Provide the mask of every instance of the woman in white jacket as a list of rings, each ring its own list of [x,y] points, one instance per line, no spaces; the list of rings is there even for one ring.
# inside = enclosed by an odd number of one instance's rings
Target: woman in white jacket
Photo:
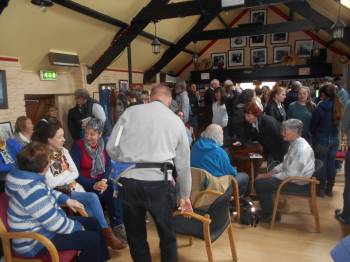
[[[36,141],[50,146],[52,150],[52,154],[50,156],[50,165],[48,170],[45,175],[45,180],[48,187],[53,188],[64,193],[69,194],[71,198],[78,201],[84,205],[89,215],[96,218],[100,224],[103,230],[103,232],[107,245],[114,249],[120,249],[125,247],[121,240],[117,239],[114,235],[112,229],[108,226],[98,196],[92,192],[86,192],[80,184],[74,180],[79,177],[79,173],[67,149],[63,147],[65,140],[64,135],[64,131],[60,123],[47,123],[39,129],[34,132],[32,136],[32,141]]]
[[[222,128],[226,128],[228,121],[228,116],[225,103],[225,97],[224,92],[222,88],[218,88],[214,91],[215,99],[214,97],[214,102],[212,105],[213,116],[212,121],[213,124],[217,124],[221,126]]]

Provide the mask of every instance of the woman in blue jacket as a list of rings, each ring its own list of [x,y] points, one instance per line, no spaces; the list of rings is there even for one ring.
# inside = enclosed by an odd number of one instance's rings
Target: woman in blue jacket
[[[310,126],[310,131],[313,137],[313,142],[315,154],[315,157],[323,161],[324,165],[323,169],[319,178],[320,184],[318,190],[319,196],[324,196],[324,193],[331,197],[336,173],[335,162],[336,153],[339,145],[339,125],[342,115],[342,105],[336,93],[336,89],[333,84],[327,83],[320,88],[320,95],[321,101],[313,112],[312,114]]]

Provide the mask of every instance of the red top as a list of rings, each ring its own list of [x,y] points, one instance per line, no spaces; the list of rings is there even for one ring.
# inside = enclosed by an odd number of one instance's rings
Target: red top
[[[92,166],[92,160],[87,151],[85,147],[84,143],[82,139],[81,139],[77,141],[77,143],[81,150],[82,156],[81,154],[80,167],[81,175],[89,179],[92,179],[90,172],[91,172]],[[106,150],[104,148],[103,153],[104,162],[106,162],[106,158],[107,154]],[[102,179],[103,174],[99,174],[96,178],[98,180]]]

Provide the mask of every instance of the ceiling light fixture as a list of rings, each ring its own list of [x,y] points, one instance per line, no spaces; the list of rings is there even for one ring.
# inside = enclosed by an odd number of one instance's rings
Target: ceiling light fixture
[[[338,4],[338,14],[336,22],[332,25],[331,29],[332,31],[332,35],[333,39],[343,39],[344,35],[344,29],[346,28],[346,24],[341,20],[340,14],[341,8],[341,4],[340,0],[337,0]]]
[[[157,20],[153,21],[154,25],[154,37],[152,41],[152,53],[155,54],[159,54],[160,52],[160,46],[161,44],[158,38],[157,37],[157,30],[156,25],[157,21],[155,21]]]
[[[50,0],[31,0],[31,3],[40,7],[43,12],[45,12],[47,7],[49,7],[53,6],[53,2]]]
[[[194,41],[194,51],[192,57],[193,64],[198,64],[199,60],[199,56],[196,45],[196,41]]]

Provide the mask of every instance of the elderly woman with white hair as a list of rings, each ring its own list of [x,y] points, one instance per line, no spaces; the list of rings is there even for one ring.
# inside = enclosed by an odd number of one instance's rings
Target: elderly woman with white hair
[[[203,132],[200,137],[193,146],[191,152],[191,166],[203,169],[207,171],[214,176],[217,177],[228,175],[231,175],[235,177],[238,183],[240,191],[240,195],[242,195],[246,192],[249,179],[247,174],[236,171],[238,170],[233,166],[231,165],[229,157],[226,151],[221,147],[223,144],[223,131],[222,127],[216,124],[210,124]]]
[[[284,140],[290,143],[288,150],[282,163],[273,168],[271,172],[264,174],[259,174],[256,179],[255,186],[256,195],[260,202],[262,210],[260,222],[270,222],[271,220],[273,208],[273,201],[272,197],[278,186],[283,180],[291,176],[297,176],[309,178],[313,175],[315,168],[315,159],[313,150],[307,141],[301,137],[303,126],[302,121],[295,119],[290,119],[282,122],[282,135]],[[292,191],[299,190],[301,186],[305,185],[305,182],[295,181],[293,183],[289,183],[284,187],[284,191]],[[280,216],[278,215],[278,219],[280,220]]]
[[[104,124],[100,119],[95,118],[91,118],[91,120],[86,124],[84,138],[76,141],[71,148],[70,154],[79,172],[79,175],[76,181],[83,187],[86,192],[95,192],[98,196],[102,204],[102,205],[107,204],[108,209],[109,221],[117,238],[121,240],[126,244],[127,243],[122,214],[122,204],[120,198],[114,196],[114,189],[112,183],[109,178],[111,170],[111,160],[105,148],[105,142],[102,136]]]

